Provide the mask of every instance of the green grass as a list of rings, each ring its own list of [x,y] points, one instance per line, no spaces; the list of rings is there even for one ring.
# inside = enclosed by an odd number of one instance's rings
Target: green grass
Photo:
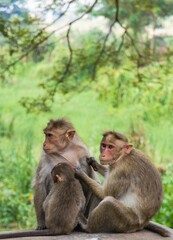
[[[35,65],[25,65],[18,68],[17,73],[11,80],[12,83],[4,86],[0,88],[0,188],[0,229],[13,227],[14,228],[35,227],[35,218],[32,199],[33,198],[31,183],[40,154],[44,137],[42,129],[45,127],[50,118],[56,118],[67,117],[74,125],[78,133],[89,147],[92,154],[97,157],[99,152],[99,144],[102,134],[106,130],[114,130],[122,132],[131,139],[133,130],[143,139],[145,144],[140,146],[151,158],[156,165],[162,163],[165,165],[172,160],[172,155],[173,129],[171,120],[162,118],[155,121],[151,121],[145,117],[147,108],[141,104],[125,105],[118,108],[113,108],[108,101],[102,101],[94,90],[89,90],[81,93],[71,94],[67,96],[57,95],[53,104],[52,112],[48,113],[32,114],[27,114],[25,110],[19,103],[21,97],[26,96],[34,97],[42,92],[37,86],[42,75],[41,70],[41,64]],[[153,113],[147,112],[148,116]]]

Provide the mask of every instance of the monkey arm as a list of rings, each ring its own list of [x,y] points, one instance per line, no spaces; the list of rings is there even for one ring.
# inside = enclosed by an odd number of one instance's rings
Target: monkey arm
[[[77,168],[76,171],[76,176],[82,180],[84,181],[84,182],[93,192],[99,199],[103,200],[104,196],[104,194],[103,187],[98,183],[94,180],[89,177],[79,168]]]
[[[45,199],[43,203],[43,209],[46,215],[46,213],[48,208],[48,204],[52,195],[52,192],[50,192]]]
[[[35,188],[34,186],[35,191],[34,198],[34,202],[35,210],[37,218],[37,230],[45,229],[46,228],[45,223],[45,216],[43,208],[43,203],[45,199],[47,194],[46,191],[46,190],[43,183],[36,183]]]
[[[101,175],[105,177],[108,170],[107,168],[98,163],[97,164],[97,169],[99,170],[97,170]]]

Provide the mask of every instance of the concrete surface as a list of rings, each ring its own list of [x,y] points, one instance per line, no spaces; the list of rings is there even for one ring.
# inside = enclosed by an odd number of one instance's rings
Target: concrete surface
[[[49,236],[26,237],[16,238],[11,238],[9,239],[22,240],[165,240],[173,240],[173,229],[167,228],[170,231],[171,235],[170,237],[166,237],[166,238],[159,235],[148,230],[144,230],[134,233],[119,234],[117,233],[94,233],[90,234],[81,232],[74,232],[69,235]],[[0,232],[0,237],[2,233],[3,232]]]

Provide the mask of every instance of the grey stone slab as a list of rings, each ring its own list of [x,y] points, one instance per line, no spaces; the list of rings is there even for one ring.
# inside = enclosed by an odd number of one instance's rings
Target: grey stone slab
[[[10,239],[19,240],[30,240],[28,239],[35,240],[165,240],[173,240],[173,229],[167,228],[170,231],[171,235],[172,236],[168,237],[165,238],[159,235],[148,230],[143,230],[138,232],[132,233],[121,233],[123,234],[115,233],[94,233],[90,234],[81,232],[74,232],[69,235],[49,236],[40,236],[32,237],[32,236],[16,238],[12,238]],[[0,236],[1,234],[3,232],[0,232]]]

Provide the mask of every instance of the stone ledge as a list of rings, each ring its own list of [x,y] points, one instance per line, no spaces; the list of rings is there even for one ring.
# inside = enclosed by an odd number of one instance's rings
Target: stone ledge
[[[74,232],[69,235],[49,236],[38,236],[34,237],[28,236],[30,237],[11,238],[9,239],[13,239],[18,240],[16,239],[23,240],[58,240],[165,240],[173,240],[173,229],[172,229],[165,227],[166,229],[170,231],[171,235],[170,237],[166,237],[166,238],[159,235],[148,230],[143,230],[138,232],[132,233],[125,233],[127,234],[121,233],[123,234],[115,233],[94,233],[90,234],[81,232]],[[5,232],[0,232],[0,236],[3,233]],[[14,231],[10,232],[13,233],[14,233]]]

